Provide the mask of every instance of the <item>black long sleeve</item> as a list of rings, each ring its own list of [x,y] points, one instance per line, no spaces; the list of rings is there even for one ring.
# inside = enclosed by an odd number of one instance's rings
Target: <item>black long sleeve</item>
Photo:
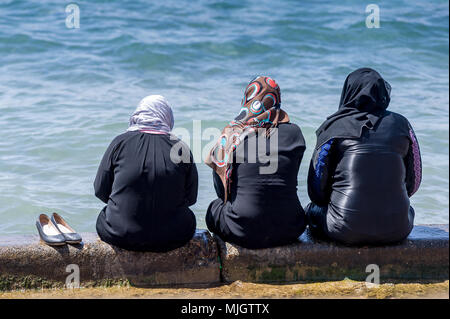
[[[191,153],[190,159],[190,163],[187,163],[187,167],[186,184],[186,206],[190,206],[195,204],[197,200],[198,190],[198,172],[192,155]]]
[[[115,148],[114,140],[109,146],[104,155],[99,166],[96,177],[94,182],[94,186],[95,196],[105,203],[107,203],[111,193],[112,187],[114,180],[114,174],[113,161],[112,159]]]
[[[331,185],[330,178],[332,169],[331,165],[332,149],[333,140],[330,140],[319,149],[315,149],[310,163],[308,175],[308,194],[312,202],[319,206],[325,206],[329,203],[331,191]]]

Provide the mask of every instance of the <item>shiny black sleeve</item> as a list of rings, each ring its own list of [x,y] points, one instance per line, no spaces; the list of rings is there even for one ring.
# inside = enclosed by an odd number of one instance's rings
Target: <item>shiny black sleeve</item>
[[[330,200],[331,190],[330,170],[332,172],[332,165],[331,161],[332,155],[332,150],[333,138],[319,148],[314,151],[310,164],[308,175],[308,195],[313,203],[319,206],[327,206]]]
[[[116,143],[113,141],[109,146],[104,155],[99,166],[96,177],[94,182],[94,186],[95,196],[105,203],[107,203],[109,199],[111,193],[112,187],[114,181],[114,177],[113,156],[116,149]]]

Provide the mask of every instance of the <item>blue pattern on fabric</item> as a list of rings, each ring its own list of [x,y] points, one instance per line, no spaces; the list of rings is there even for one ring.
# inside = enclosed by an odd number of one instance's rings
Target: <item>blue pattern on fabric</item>
[[[329,151],[333,142],[333,139],[331,139],[321,146],[315,167],[315,176],[313,180],[313,187],[317,194],[320,194],[321,190],[320,191],[321,178],[326,159],[329,154]]]

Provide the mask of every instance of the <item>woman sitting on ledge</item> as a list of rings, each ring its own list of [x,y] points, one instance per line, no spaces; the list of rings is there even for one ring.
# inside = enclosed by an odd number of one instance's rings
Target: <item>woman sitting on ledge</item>
[[[348,244],[383,244],[401,241],[412,231],[415,214],[409,199],[418,189],[421,181],[421,159],[417,139],[411,126],[407,119],[401,115],[387,110],[390,100],[390,86],[374,69],[362,68],[351,73],[345,81],[338,111],[329,117],[317,131],[317,144],[312,158],[308,176],[308,190],[311,202],[305,210],[313,234]]]
[[[128,130],[114,139],[108,148],[102,160],[94,183],[95,195],[107,204],[98,217],[96,228],[101,239],[110,244],[129,250],[163,252],[183,246],[193,237],[196,227],[195,215],[188,207],[195,203],[197,198],[198,178],[196,166],[188,147],[184,143],[180,150],[189,155],[184,162],[179,162],[180,157],[173,161],[171,150],[174,145],[182,142],[170,135],[174,122],[172,110],[163,96],[153,95],[143,99],[131,117]]]
[[[265,248],[294,243],[303,232],[306,226],[305,214],[297,196],[297,175],[305,148],[305,143],[301,130],[297,125],[290,123],[287,113],[280,109],[280,89],[276,82],[268,77],[260,76],[251,81],[245,91],[240,113],[223,131],[220,139],[209,155],[207,163],[213,170],[213,181],[218,198],[209,205],[206,216],[206,222],[209,230],[224,240],[246,248]],[[263,158],[268,154],[268,158]]]

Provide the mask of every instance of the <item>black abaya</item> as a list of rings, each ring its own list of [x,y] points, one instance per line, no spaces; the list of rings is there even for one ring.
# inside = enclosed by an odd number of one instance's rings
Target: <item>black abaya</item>
[[[229,201],[223,202],[224,194],[223,185],[218,175],[213,171],[213,179],[218,198],[211,203],[207,211],[206,220],[208,229],[226,241],[248,248],[261,248],[272,247],[292,243],[303,233],[306,224],[304,211],[297,196],[297,175],[305,148],[305,142],[301,130],[296,124],[284,123],[278,125],[278,155],[274,158],[278,163],[277,170],[271,174],[261,174],[260,167],[268,166],[257,159],[255,164],[249,161],[249,152],[245,151],[249,149],[249,138],[245,139],[236,149],[231,179],[230,196]],[[266,150],[270,150],[270,142],[268,141]],[[261,135],[253,138],[267,138]]]
[[[196,166],[190,154],[190,163],[174,163],[170,157],[170,151],[173,145],[180,141],[170,139],[169,135],[162,134],[151,134],[140,132],[127,132],[115,138],[106,151],[102,160],[94,183],[95,195],[107,204],[101,212],[97,220],[97,232],[102,240],[113,245],[129,250],[162,252],[174,249],[184,245],[190,240],[195,232],[196,224],[195,216],[189,207],[195,203],[197,198],[198,178]],[[186,146],[185,151],[189,152]]]

